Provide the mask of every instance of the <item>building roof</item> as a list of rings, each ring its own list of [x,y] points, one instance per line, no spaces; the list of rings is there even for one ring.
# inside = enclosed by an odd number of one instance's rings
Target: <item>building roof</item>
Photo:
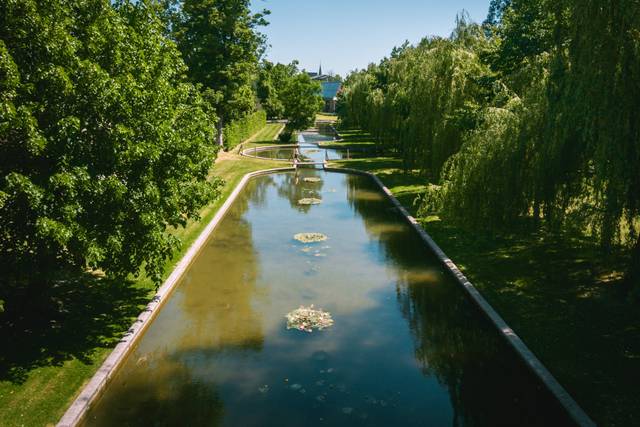
[[[311,76],[312,81],[313,80],[322,81],[327,81],[332,80],[332,76],[323,74],[321,74],[319,75]]]
[[[341,82],[321,82],[322,88],[322,98],[326,100],[334,99],[341,88]]]

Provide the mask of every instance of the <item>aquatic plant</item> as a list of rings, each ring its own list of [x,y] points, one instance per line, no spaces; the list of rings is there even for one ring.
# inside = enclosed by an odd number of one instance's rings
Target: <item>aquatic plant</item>
[[[313,304],[308,307],[301,306],[297,309],[292,311],[286,315],[287,323],[287,329],[296,329],[310,333],[315,329],[321,330],[329,327],[333,325],[333,320],[329,312],[314,309],[314,305]]]
[[[321,199],[313,198],[303,198],[299,200],[298,199],[298,204],[301,205],[314,205],[319,204],[323,201]]]
[[[299,233],[294,235],[294,239],[299,241],[303,243],[311,243],[323,241],[327,240],[328,237],[321,233],[311,232],[309,233]]]

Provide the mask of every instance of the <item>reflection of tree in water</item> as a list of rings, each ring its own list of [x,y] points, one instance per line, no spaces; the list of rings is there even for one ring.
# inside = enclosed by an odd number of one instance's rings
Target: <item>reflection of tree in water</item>
[[[220,425],[224,414],[223,402],[214,385],[194,380],[189,369],[181,363],[174,363],[167,361],[157,364],[148,361],[138,362],[148,364],[147,369],[139,369],[134,371],[123,380],[125,384],[117,395],[108,394],[99,402],[98,407],[90,412],[84,424],[88,426],[177,426],[181,425],[198,426],[213,426]]]
[[[327,123],[318,123],[317,125],[318,133],[326,137],[325,139],[332,139],[335,134],[333,130],[332,125]]]
[[[247,186],[236,200],[235,203],[240,211],[246,212],[248,208],[248,203],[250,202],[257,207],[264,207],[266,204],[268,189],[276,183],[272,175],[261,175],[250,180]]]
[[[254,248],[251,225],[244,217],[250,203],[261,207],[265,203],[268,189],[275,182],[271,176],[264,176],[252,180],[233,205],[197,260],[190,268],[182,300],[182,309],[191,321],[189,330],[182,336],[181,348],[203,348],[217,350],[224,350],[230,347],[254,350],[261,350],[263,343],[262,314],[256,311],[254,305],[256,298],[263,297],[264,289],[257,289],[257,279],[259,262],[257,252]]]
[[[197,259],[190,268],[180,288],[179,302],[181,327],[164,335],[159,343],[148,347],[158,349],[146,354],[131,353],[96,408],[92,412],[97,420],[86,423],[90,425],[217,425],[222,418],[222,402],[215,389],[212,377],[196,375],[198,367],[206,372],[211,360],[227,350],[261,351],[264,341],[262,314],[254,308],[255,301],[263,295],[256,284],[259,261],[253,243],[251,226],[244,216],[251,203],[259,206],[265,203],[268,188],[273,185],[273,177],[267,176],[252,180],[236,200]],[[166,306],[164,313],[172,313],[171,308]],[[144,348],[144,341],[139,348]]]
[[[312,205],[302,205],[298,204],[299,200],[305,198],[313,198],[322,199],[321,192],[324,184],[322,180],[318,182],[305,182],[303,178],[315,177],[322,178],[318,170],[310,168],[306,169],[299,169],[294,173],[286,173],[280,175],[281,179],[277,182],[278,194],[289,201],[291,207],[296,209],[301,212],[306,213],[312,208]]]
[[[378,187],[369,179],[357,176],[348,176],[348,198],[355,211],[361,215],[369,236],[378,241],[390,267],[394,269],[397,277],[397,297],[401,312],[407,320],[414,339],[415,356],[425,375],[433,375],[448,389],[454,411],[454,425],[544,425],[554,419],[554,425],[570,424],[556,401],[542,389],[541,385],[497,333],[494,328],[479,312],[453,280],[444,270],[417,235],[407,226],[385,197],[375,197],[370,193]]]

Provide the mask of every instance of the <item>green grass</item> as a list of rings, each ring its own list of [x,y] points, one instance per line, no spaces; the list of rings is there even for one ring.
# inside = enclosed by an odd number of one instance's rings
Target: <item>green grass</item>
[[[319,145],[325,148],[337,148],[341,149],[352,148],[358,150],[374,150],[376,147],[374,142],[368,134],[362,131],[349,129],[351,130],[339,130],[341,140],[335,141],[322,142]]]
[[[268,145],[273,145],[280,144],[280,141],[276,140],[276,137],[279,133],[284,127],[284,124],[280,123],[268,123],[265,127],[245,142],[237,147],[232,152],[237,153],[241,150],[239,149],[244,149]]]
[[[2,341],[2,350],[0,354],[0,426],[42,426],[56,423],[84,385],[92,376],[153,295],[155,288],[149,279],[143,278],[123,284],[115,284],[106,279],[88,275],[82,278],[65,281],[55,290],[52,296],[64,309],[54,313],[48,308],[28,307],[31,317],[19,325],[0,324],[0,337]],[[246,173],[267,168],[282,167],[282,163],[243,158],[233,153],[221,153],[211,175],[225,179],[219,198],[201,211],[201,221],[191,221],[186,228],[171,231],[182,241],[181,250],[166,263],[164,277],[167,277]],[[255,136],[261,139],[274,136],[280,127],[269,124]]]
[[[284,124],[280,123],[268,123],[267,125],[246,141],[247,142],[273,142],[280,130],[284,128]]]
[[[622,287],[622,274],[627,260],[624,256],[604,255],[597,245],[582,236],[537,229],[526,223],[521,229],[492,233],[462,229],[436,217],[419,218],[426,230],[518,334],[583,408],[599,425],[640,425],[640,395],[637,391],[637,380],[640,376],[640,309],[626,300]],[[424,190],[427,181],[414,173],[403,173],[399,160],[389,156],[363,159],[333,162],[332,166],[354,168],[375,173],[414,216],[418,212],[414,201]],[[356,132],[353,137],[366,143],[367,136]],[[343,144],[350,143],[348,134]]]
[[[336,114],[326,113],[317,113],[316,116],[316,121],[326,121],[337,122],[337,118],[338,119]]]

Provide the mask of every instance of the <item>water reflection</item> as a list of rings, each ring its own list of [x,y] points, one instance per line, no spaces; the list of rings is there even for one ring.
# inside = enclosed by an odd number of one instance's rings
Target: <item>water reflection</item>
[[[382,251],[389,267],[395,270],[398,279],[396,286],[399,307],[407,321],[414,340],[415,356],[425,376],[434,376],[448,388],[455,413],[453,425],[547,425],[550,418],[557,423],[571,424],[563,410],[546,391],[536,377],[531,374],[486,321],[479,316],[477,311],[449,276],[439,267],[438,262],[430,252],[425,253],[425,247],[416,234],[409,231],[408,225],[397,222],[398,212],[382,197],[375,197],[376,192],[369,188],[363,188],[362,181],[350,175],[347,195],[354,209],[360,213],[369,234],[382,245]],[[491,388],[491,394],[479,393],[482,388]],[[430,265],[424,261],[430,258]]]
[[[181,424],[173,421],[192,410],[196,415],[187,425],[268,426],[330,425],[405,426],[438,425],[530,425],[566,423],[562,414],[470,303],[368,178],[308,169],[257,178],[250,182],[174,293],[91,414],[88,425],[128,425]],[[285,314],[298,306],[312,304],[331,312],[335,326],[320,332],[308,333],[286,329]],[[298,232],[320,232],[330,237],[326,242],[303,244],[292,239]],[[296,201],[312,194],[323,200],[321,205],[301,206]],[[304,178],[320,178],[322,182],[308,182]],[[183,400],[192,399],[192,409]]]
[[[277,183],[278,195],[289,201],[291,207],[301,212],[306,213],[316,205],[304,205],[299,203],[300,200],[306,198],[313,198],[322,200],[323,181],[320,175],[321,171],[314,169],[307,169],[303,171],[299,170],[292,174],[287,174]],[[305,180],[305,178],[318,179],[319,181],[310,182]]]
[[[101,411],[99,417],[89,416],[88,424],[98,426],[179,426],[183,425],[214,426],[221,425],[224,415],[223,403],[214,384],[208,384],[195,380],[189,369],[180,363],[170,363],[171,357],[158,364],[156,358],[150,355],[145,359],[139,359],[138,365],[148,365],[151,369],[132,371],[117,395],[107,394],[103,399],[102,406],[109,407],[109,411]]]

